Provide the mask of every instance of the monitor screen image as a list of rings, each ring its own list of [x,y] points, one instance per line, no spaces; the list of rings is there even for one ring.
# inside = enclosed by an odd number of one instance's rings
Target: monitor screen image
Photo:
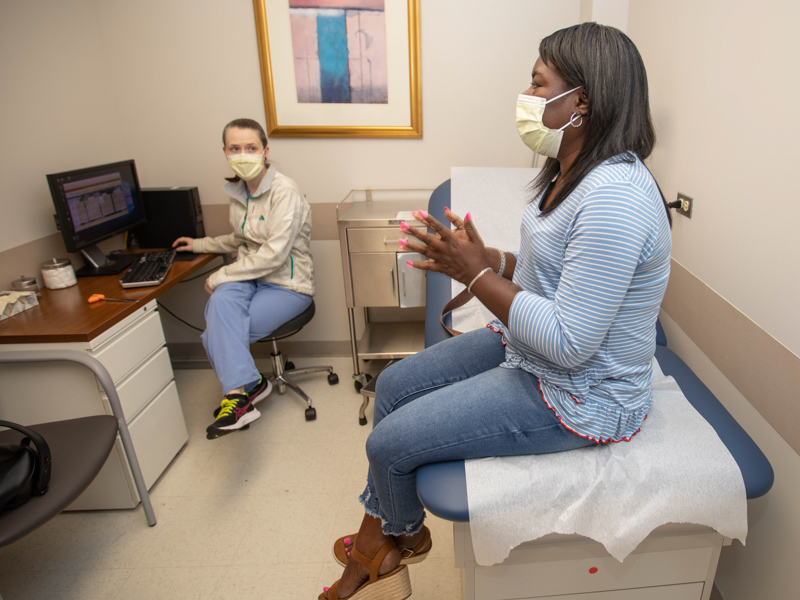
[[[121,162],[47,175],[48,182],[56,213],[56,218],[68,251],[81,253],[87,261],[87,267],[77,275],[101,275],[118,273],[132,261],[118,256],[106,256],[97,248],[96,244],[115,235],[131,230],[144,223],[146,219],[136,168],[133,159]]]

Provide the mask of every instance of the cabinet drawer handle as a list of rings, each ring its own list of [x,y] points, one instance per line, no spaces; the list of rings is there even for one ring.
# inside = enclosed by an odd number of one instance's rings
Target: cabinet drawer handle
[[[395,282],[394,273],[393,269],[390,269],[390,274],[392,289],[392,293],[394,296],[395,292]]]
[[[398,243],[398,239],[396,238],[392,239],[388,239],[384,238],[383,241],[384,245],[397,245]]]

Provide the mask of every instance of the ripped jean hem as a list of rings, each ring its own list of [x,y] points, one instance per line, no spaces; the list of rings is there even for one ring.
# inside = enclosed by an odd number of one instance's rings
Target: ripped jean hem
[[[424,521],[426,516],[424,512],[418,523],[405,526],[396,527],[390,524],[380,513],[376,505],[378,504],[372,492],[368,488],[359,496],[358,500],[363,506],[366,514],[371,517],[379,519],[381,522],[383,535],[395,537],[404,535],[409,536],[418,533],[423,527]]]

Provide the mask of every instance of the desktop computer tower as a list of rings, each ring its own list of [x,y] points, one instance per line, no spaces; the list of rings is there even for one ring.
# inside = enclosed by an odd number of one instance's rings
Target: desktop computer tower
[[[171,188],[145,188],[141,190],[147,223],[133,231],[141,248],[169,248],[178,237],[184,236],[194,238],[205,237],[202,209],[197,187],[175,187]]]

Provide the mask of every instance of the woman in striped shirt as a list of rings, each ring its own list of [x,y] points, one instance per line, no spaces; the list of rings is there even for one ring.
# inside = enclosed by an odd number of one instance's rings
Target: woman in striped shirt
[[[517,127],[524,143],[549,159],[533,183],[534,197],[523,215],[519,252],[507,253],[485,247],[468,213],[463,219],[446,209],[452,230],[420,210],[414,216],[432,231],[402,228],[418,240],[407,245],[428,258],[411,266],[443,273],[466,285],[497,318],[486,328],[452,338],[388,367],[379,377],[376,389],[374,427],[366,446],[370,465],[366,489],[360,498],[366,513],[358,534],[337,540],[333,551],[347,567],[336,589],[337,597],[359,598],[368,586],[383,586],[388,598],[404,599],[404,562],[423,560],[430,548],[430,534],[423,525],[424,511],[416,495],[415,468],[428,463],[471,458],[557,452],[598,444],[630,441],[643,423],[652,402],[650,386],[658,310],[667,285],[671,245],[669,212],[656,183],[643,162],[653,150],[655,136],[649,111],[646,72],[636,46],[620,30],[586,22],[553,34],[542,40],[529,87],[517,100]],[[366,582],[370,561],[381,576]]]

